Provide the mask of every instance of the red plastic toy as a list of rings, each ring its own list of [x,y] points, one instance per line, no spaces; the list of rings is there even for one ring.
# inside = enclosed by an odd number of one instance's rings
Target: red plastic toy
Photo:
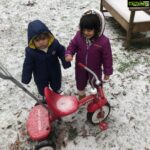
[[[87,119],[93,124],[98,124],[101,130],[106,130],[108,126],[104,121],[108,116],[110,112],[110,106],[105,96],[103,91],[102,84],[98,79],[98,78],[95,73],[84,65],[80,63],[79,64],[80,66],[87,71],[93,75],[91,92],[92,94],[87,96],[79,101],[76,96],[67,96],[58,94],[54,92],[47,87],[45,87],[44,91],[47,104],[44,108],[42,105],[37,105],[33,107],[31,111],[27,120],[27,125],[26,125],[28,133],[31,139],[39,142],[35,149],[38,150],[42,150],[42,148],[46,148],[46,150],[53,150],[54,148],[52,144],[53,143],[45,142],[49,135],[51,131],[51,126],[52,122],[64,116],[70,115],[71,114],[77,111],[80,107],[81,106],[87,103],[89,103],[87,109]],[[96,85],[96,88],[93,86]]]

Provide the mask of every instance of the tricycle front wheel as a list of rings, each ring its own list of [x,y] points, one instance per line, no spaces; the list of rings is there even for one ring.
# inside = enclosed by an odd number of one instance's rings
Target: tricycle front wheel
[[[39,143],[37,143],[39,144],[35,146],[35,150],[55,150],[56,148],[55,144],[50,143],[52,142],[47,141],[43,141]]]
[[[88,112],[87,115],[87,120],[93,124],[98,124],[103,121],[106,120],[110,112],[111,108],[109,103],[106,103],[102,108],[97,110],[94,112]]]

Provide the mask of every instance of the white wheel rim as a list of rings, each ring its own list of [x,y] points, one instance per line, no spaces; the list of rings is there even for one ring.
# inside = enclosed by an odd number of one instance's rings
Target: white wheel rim
[[[50,146],[45,146],[39,149],[40,150],[52,150],[54,149]]]
[[[96,124],[102,121],[108,116],[109,112],[109,107],[107,106],[103,106],[102,109],[99,109],[94,112],[92,118],[92,122]],[[97,114],[101,112],[99,111],[103,111],[104,113],[104,117],[100,118],[96,117],[99,115]]]

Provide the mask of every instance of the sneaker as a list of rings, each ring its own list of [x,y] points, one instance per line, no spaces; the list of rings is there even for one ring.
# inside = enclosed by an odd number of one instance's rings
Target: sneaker
[[[45,97],[39,94],[38,95],[38,100],[44,104],[47,104],[46,101]]]
[[[44,104],[47,104],[45,97],[44,96],[42,101],[40,101]]]
[[[43,96],[40,94],[39,93],[37,97],[39,101],[42,101],[44,96]]]

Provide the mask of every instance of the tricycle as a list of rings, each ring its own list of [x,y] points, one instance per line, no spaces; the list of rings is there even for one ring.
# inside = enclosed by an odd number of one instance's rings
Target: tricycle
[[[49,140],[48,139],[49,136],[52,131],[52,124],[55,120],[59,120],[65,116],[72,114],[76,112],[80,109],[80,107],[86,104],[87,104],[87,120],[93,124],[95,125],[99,125],[100,129],[103,130],[107,129],[108,125],[105,121],[107,118],[110,112],[111,107],[106,98],[103,91],[103,86],[102,81],[100,81],[95,73],[90,69],[82,63],[77,64],[84,69],[89,73],[92,75],[91,86],[91,93],[85,97],[79,100],[76,96],[71,96],[63,95],[56,93],[49,88],[50,87],[45,87],[44,92],[46,103],[46,104],[42,103],[42,101],[41,101],[29,91],[18,81],[10,74],[4,66],[0,63],[0,78],[8,80],[10,80],[14,83],[25,92],[29,95],[35,100],[37,101],[37,103],[31,110],[27,119],[26,126],[28,134],[31,140],[36,141],[39,143],[35,146],[35,150],[55,150],[56,148],[56,144]]]
[[[71,114],[77,112],[79,108],[87,103],[88,103],[87,110],[87,120],[93,124],[95,125],[98,124],[103,131],[107,128],[107,124],[108,123],[104,122],[108,116],[110,112],[110,105],[107,100],[104,94],[102,86],[102,83],[98,78],[94,72],[84,65],[80,63],[78,65],[87,71],[93,76],[91,84],[91,94],[79,100],[76,96],[71,96],[61,95],[52,91],[49,87],[45,87],[44,91],[46,102],[48,104],[44,105],[47,107],[43,107],[42,105],[37,105],[33,107],[29,115],[27,122],[27,130],[29,135],[31,139],[37,141],[42,141],[37,145],[36,146],[35,150],[42,150],[44,147],[49,150],[54,149],[55,149],[54,142],[53,144],[50,142],[46,141],[52,129],[52,124],[54,121],[63,117]]]

